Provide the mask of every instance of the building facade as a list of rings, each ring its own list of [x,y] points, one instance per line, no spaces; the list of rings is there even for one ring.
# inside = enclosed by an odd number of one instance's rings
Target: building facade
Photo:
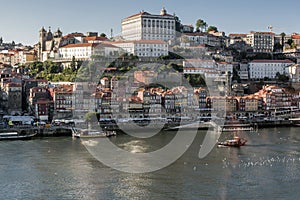
[[[139,13],[128,17],[122,20],[122,37],[126,40],[162,40],[167,41],[175,39],[176,33],[176,29],[178,21],[176,16],[168,14],[166,10],[163,8],[159,15],[154,15],[144,11],[142,11]]]
[[[137,56],[140,57],[154,57],[167,56],[169,52],[168,51],[169,48],[168,43],[162,40],[136,40],[132,41],[125,41],[109,42],[104,44],[110,44],[120,48],[126,52]]]
[[[291,65],[294,64],[292,61],[288,60],[254,60],[249,63],[249,71],[250,79],[264,79],[265,77],[273,79],[277,77],[276,76],[277,73],[284,74],[286,73],[286,68]]]

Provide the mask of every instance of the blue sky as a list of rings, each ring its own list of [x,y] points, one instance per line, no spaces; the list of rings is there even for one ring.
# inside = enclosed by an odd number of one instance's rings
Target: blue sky
[[[200,18],[205,20],[208,24],[216,26],[227,34],[232,33],[246,33],[252,30],[259,31],[268,31],[267,27],[271,24],[274,28],[274,32],[279,33],[284,32],[289,33],[296,32],[300,32],[300,23],[296,23],[300,15],[298,9],[300,6],[300,2],[295,0],[270,0],[266,1],[258,0],[247,1],[237,0],[216,0],[212,1],[194,0],[111,0],[107,1],[99,0],[91,0],[87,1],[79,0],[52,0],[48,1],[42,0],[16,0],[1,2],[0,16],[0,34],[6,42],[14,41],[32,45],[38,41],[38,30],[43,26],[48,29],[50,25],[54,31],[59,27],[65,34],[72,32],[81,32],[85,33],[91,31],[103,32],[110,35],[110,29],[114,29],[114,34],[120,33],[121,29],[121,20],[126,17],[144,10],[154,14],[159,12],[162,7],[165,7],[170,14],[176,13],[183,23],[188,24],[195,24],[195,21]]]

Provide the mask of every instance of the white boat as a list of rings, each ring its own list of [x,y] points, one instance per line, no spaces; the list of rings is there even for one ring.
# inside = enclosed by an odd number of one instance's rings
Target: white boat
[[[85,129],[81,130],[76,129],[76,131],[74,128],[73,133],[73,137],[78,138],[103,138],[107,137],[116,136],[116,131],[101,131]]]
[[[225,125],[222,127],[222,131],[224,132],[228,132],[243,131],[255,131],[254,127],[253,127],[249,124],[227,124],[229,125]]]
[[[26,134],[28,133],[22,134],[20,134],[16,131],[13,131],[9,132],[1,132],[0,135],[0,140],[21,140],[30,139],[36,135],[38,133],[34,133]]]

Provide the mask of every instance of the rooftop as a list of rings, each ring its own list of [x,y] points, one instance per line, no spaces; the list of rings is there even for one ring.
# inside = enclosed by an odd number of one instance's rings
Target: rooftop
[[[288,63],[292,64],[295,63],[290,60],[286,59],[284,60],[254,60],[249,63]]]

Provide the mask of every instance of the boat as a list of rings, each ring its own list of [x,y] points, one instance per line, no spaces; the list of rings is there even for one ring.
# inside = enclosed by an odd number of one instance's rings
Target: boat
[[[81,130],[75,129],[77,130],[73,129],[73,137],[78,138],[102,138],[116,136],[116,131],[101,131],[85,129]]]
[[[242,131],[251,131],[249,132],[255,131],[255,128],[253,127],[249,124],[227,124],[222,127],[222,132],[227,132]]]
[[[218,142],[218,146],[221,147],[223,146],[228,147],[240,147],[245,145],[247,141],[247,140],[240,138],[236,136],[236,137],[233,138],[235,139],[227,140],[224,142]]]
[[[17,131],[12,131],[8,132],[1,132],[0,135],[0,140],[23,140],[30,139],[36,135],[38,133],[34,133],[26,134],[28,133],[22,134],[21,134]]]

